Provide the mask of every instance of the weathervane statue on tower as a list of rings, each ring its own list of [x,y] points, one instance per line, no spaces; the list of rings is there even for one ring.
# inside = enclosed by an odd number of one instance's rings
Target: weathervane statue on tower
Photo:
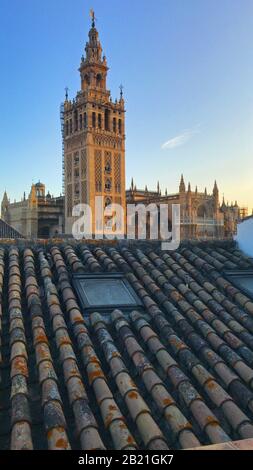
[[[123,95],[123,90],[124,88],[122,84],[119,86],[120,92],[120,97],[122,101]]]
[[[96,27],[95,26],[95,19],[96,21],[94,10],[92,9],[90,9],[90,16],[92,19],[92,28]]]

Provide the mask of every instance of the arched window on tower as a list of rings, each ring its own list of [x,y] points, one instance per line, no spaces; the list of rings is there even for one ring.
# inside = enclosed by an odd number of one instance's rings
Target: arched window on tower
[[[96,128],[96,114],[94,111],[92,114],[92,127],[95,128]]]
[[[100,112],[98,115],[98,128],[101,129],[102,127],[102,117]]]
[[[88,85],[90,84],[90,79],[88,74],[87,73],[84,77],[84,80],[87,86]]]
[[[105,172],[108,174],[112,173],[111,172],[111,164],[109,160],[110,159],[108,159],[105,164]]]
[[[107,108],[105,111],[105,130],[108,131],[110,130],[110,112]]]
[[[71,120],[70,118],[70,134],[72,134],[73,130],[72,118]]]
[[[87,126],[87,115],[85,111],[84,116],[84,128],[88,127]]]
[[[78,129],[78,114],[77,110],[75,110],[74,115],[74,124],[75,122],[74,127],[74,128],[75,133]]]
[[[102,79],[102,75],[101,74],[97,74],[96,79],[96,86],[101,88]]]
[[[65,133],[67,137],[69,133],[69,123],[70,122],[66,121],[65,128]]]
[[[111,185],[112,187],[111,181],[110,177],[109,179],[108,177],[105,182],[105,190],[109,192],[111,191]]]
[[[113,121],[113,131],[115,134],[117,130],[116,127],[116,119],[114,116]]]
[[[82,114],[80,114],[79,119],[79,129],[82,130],[83,124],[83,118]]]
[[[120,135],[122,132],[122,121],[123,120],[119,119],[118,124],[118,129]]]

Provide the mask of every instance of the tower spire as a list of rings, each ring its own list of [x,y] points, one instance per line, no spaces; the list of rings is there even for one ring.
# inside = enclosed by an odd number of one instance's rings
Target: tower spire
[[[90,13],[92,20],[92,24],[88,36],[88,40],[85,47],[85,54],[82,55],[81,60],[80,68],[79,69],[81,77],[81,87],[82,91],[86,90],[90,88],[97,88],[101,92],[106,92],[106,79],[108,70],[106,58],[102,53],[103,52],[101,44],[99,39],[99,35],[97,30],[95,26],[95,17],[94,12],[92,9]]]
[[[92,28],[95,28],[95,18],[96,20],[95,15],[93,8],[92,10],[91,8],[90,12],[90,16],[92,20]]]
[[[123,97],[123,90],[124,88],[122,84],[119,86],[120,90],[120,98],[122,101]]]

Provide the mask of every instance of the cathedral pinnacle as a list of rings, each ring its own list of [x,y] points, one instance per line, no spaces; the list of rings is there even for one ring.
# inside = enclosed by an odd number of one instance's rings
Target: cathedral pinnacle
[[[179,191],[180,193],[184,193],[185,191],[185,184],[183,175],[182,173],[180,182]]]
[[[213,190],[213,194],[216,195],[218,195],[218,191],[219,193],[217,183],[215,179],[215,181]]]

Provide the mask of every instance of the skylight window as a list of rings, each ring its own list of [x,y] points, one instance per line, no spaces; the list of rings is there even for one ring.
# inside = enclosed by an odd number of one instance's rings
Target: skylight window
[[[246,270],[239,270],[235,271],[230,271],[225,273],[227,279],[246,294],[252,298],[253,298],[253,269],[252,271]]]
[[[142,306],[142,303],[123,274],[119,273],[110,273],[112,274],[104,273],[89,274],[83,273],[85,274],[73,274],[73,285],[81,305],[84,311],[104,311],[108,312],[117,308],[123,310],[132,310]]]

